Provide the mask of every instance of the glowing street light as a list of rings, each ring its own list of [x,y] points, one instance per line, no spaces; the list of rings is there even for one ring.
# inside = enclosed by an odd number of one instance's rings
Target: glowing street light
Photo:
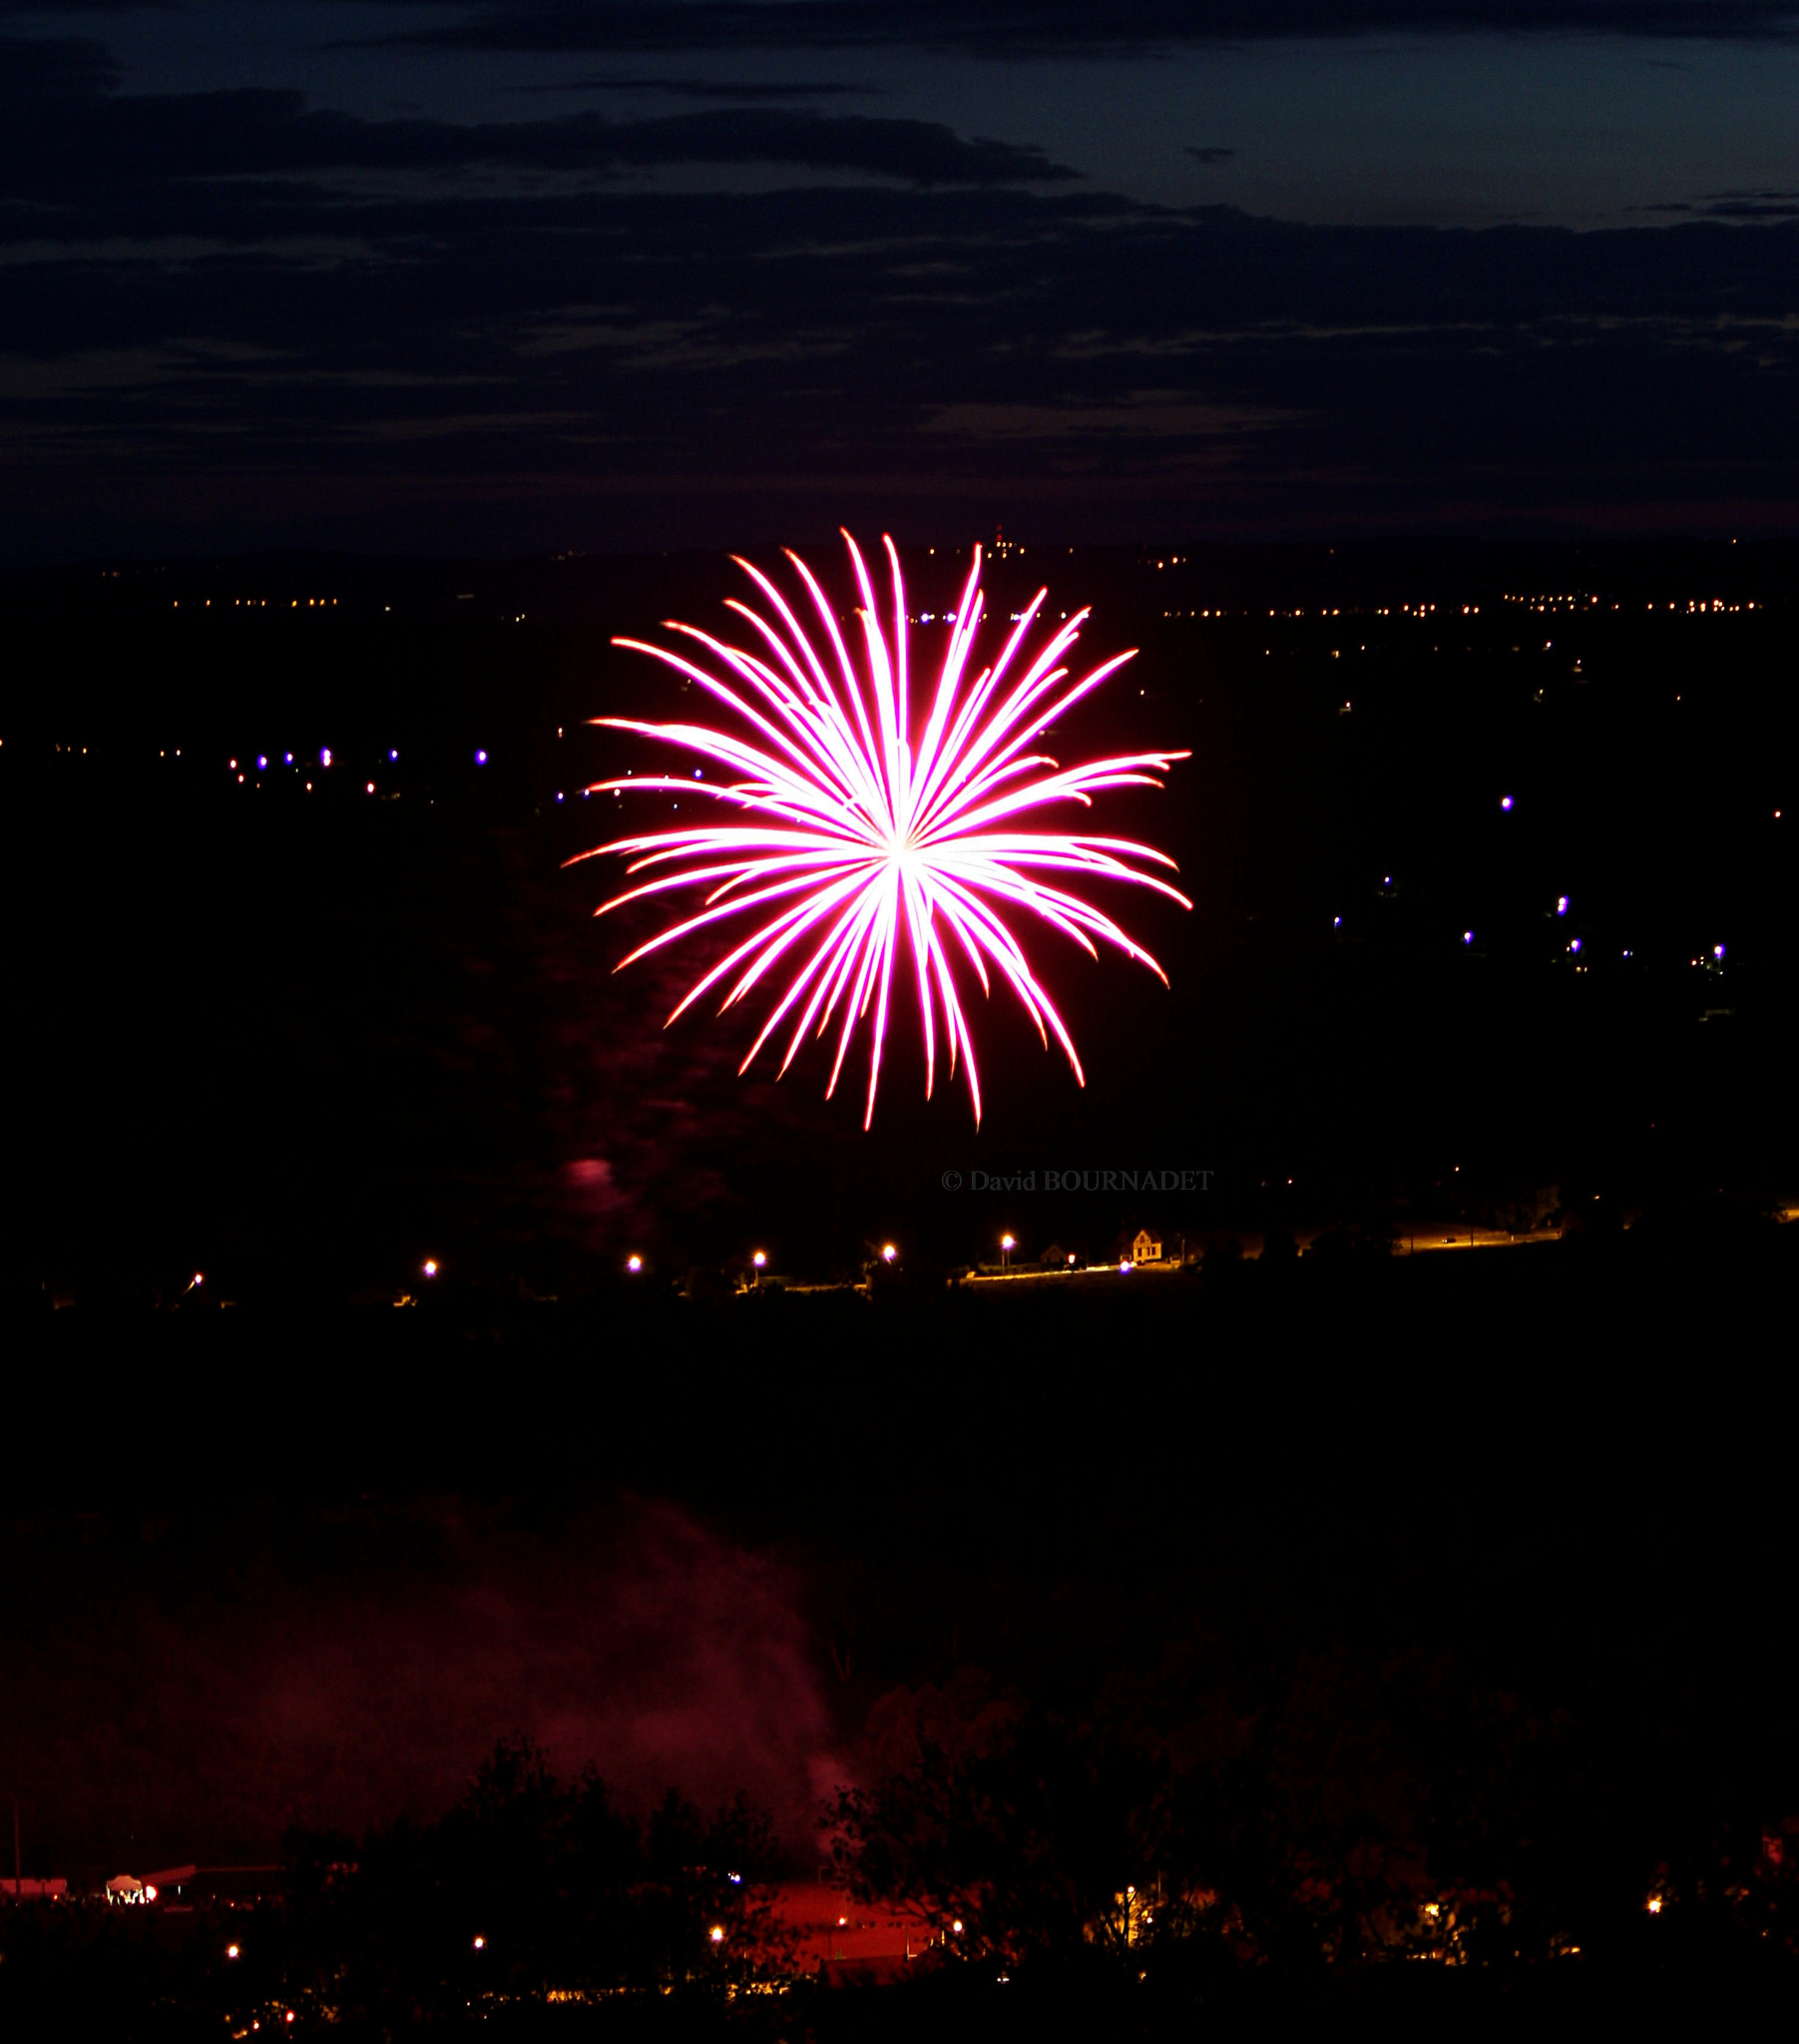
[[[1010,1234],[1006,1234],[1001,1238],[1002,1258],[1002,1270],[1008,1268],[1010,1254],[1016,1246],[1016,1239]]]
[[[634,1253],[628,1257],[626,1265],[628,1272],[635,1275],[641,1273],[644,1267],[642,1256]]]
[[[723,1926],[713,1925],[709,1930],[708,1935],[709,1941],[715,1945],[722,1943],[724,1936]]]
[[[236,1943],[228,1944],[225,1950],[225,1957],[229,1960],[236,1960],[240,1955],[240,1948]]]
[[[882,1247],[880,1254],[883,1261],[890,1266],[897,1260],[897,1247],[889,1243]]]
[[[423,1276],[429,1278],[434,1278],[438,1275],[439,1267],[435,1259],[427,1259],[421,1267]]]

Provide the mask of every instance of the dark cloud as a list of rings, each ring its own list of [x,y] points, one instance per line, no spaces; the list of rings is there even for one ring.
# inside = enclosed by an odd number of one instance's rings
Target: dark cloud
[[[1799,192],[1773,190],[1724,192],[1691,202],[1664,202],[1642,209],[1648,214],[1665,217],[1729,221],[1778,221],[1799,217]]]
[[[1210,167],[1223,164],[1236,158],[1238,151],[1233,147],[1211,146],[1192,146],[1188,145],[1185,153],[1203,166]]]
[[[671,164],[774,164],[875,175],[928,185],[1063,181],[1075,176],[1036,149],[961,138],[941,124],[773,108],[733,108],[621,123],[591,112],[517,123],[453,123],[415,118],[380,121],[309,106],[296,90],[248,89],[186,95],[115,94],[111,74],[91,44],[15,42],[0,46],[0,70],[21,79],[0,142],[0,183],[10,201],[35,200],[60,208],[84,191],[98,198],[146,182],[287,177],[339,172],[434,174],[486,165],[540,173],[601,173]]]
[[[803,81],[791,83],[750,82],[738,83],[667,77],[613,76],[595,75],[572,80],[519,86],[516,91],[533,94],[564,94],[598,91],[638,91],[662,93],[684,98],[741,102],[774,101],[828,96],[881,97],[884,89],[870,85],[827,81]]]
[[[0,105],[27,104],[37,99],[52,103],[96,96],[117,86],[120,74],[118,63],[102,44],[85,38],[31,39],[0,36]]]
[[[538,52],[866,48],[909,45],[1004,57],[1289,37],[1342,37],[1369,33],[1487,30],[1527,33],[1602,32],[1661,39],[1785,37],[1794,29],[1793,0],[1118,0],[1105,8],[1078,0],[928,0],[897,8],[881,0],[687,0],[675,6],[657,0],[565,0],[565,4],[478,7],[458,20],[409,33],[408,40],[439,45]]]

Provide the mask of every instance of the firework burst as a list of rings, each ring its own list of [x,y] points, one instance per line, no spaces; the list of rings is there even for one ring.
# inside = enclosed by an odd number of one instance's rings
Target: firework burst
[[[896,971],[914,980],[930,1096],[941,1033],[952,1077],[961,1062],[978,1126],[982,1104],[974,1045],[957,980],[958,968],[990,995],[995,976],[1011,987],[1048,1047],[1052,1034],[1085,1085],[1077,1048],[1012,926],[1021,910],[1060,931],[1097,958],[1100,939],[1166,979],[1155,960],[1098,907],[1046,875],[1135,884],[1191,907],[1179,890],[1131,860],[1174,869],[1174,861],[1151,847],[1116,838],[1016,827],[1022,817],[1123,785],[1153,785],[1184,753],[1139,754],[1066,767],[1033,748],[1051,725],[1132,657],[1125,652],[1073,682],[1065,661],[1090,613],[1081,611],[1028,653],[1046,590],[1022,613],[993,664],[973,671],[983,605],[977,547],[921,726],[915,729],[905,591],[896,547],[883,540],[891,576],[890,623],[883,623],[865,560],[844,533],[861,601],[847,632],[805,562],[787,552],[816,623],[812,636],[770,578],[739,559],[767,608],[727,603],[754,635],[751,648],[731,646],[695,628],[671,622],[694,654],[622,638],[613,643],[659,660],[721,703],[745,735],[695,725],[594,720],[687,750],[725,768],[725,782],[661,775],[597,782],[590,794],[666,790],[718,803],[730,819],[623,838],[580,855],[629,854],[632,873],[666,869],[597,910],[683,888],[704,889],[698,910],[638,947],[622,966],[719,922],[752,916],[757,926],[689,989],[668,1020],[722,985],[721,1013],[768,981],[774,999],[739,1072],[781,1031],[783,1074],[808,1036],[837,1035],[826,1096],[833,1094],[858,1025],[871,1022],[865,1128],[872,1119]]]

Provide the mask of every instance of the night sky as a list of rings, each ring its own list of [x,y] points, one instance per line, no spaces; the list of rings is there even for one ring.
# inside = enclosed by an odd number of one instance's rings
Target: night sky
[[[1,551],[14,562],[305,545],[408,552],[815,542],[848,515],[920,540],[991,534],[1097,541],[1395,532],[1771,532],[1793,520],[1799,49],[1789,8],[1756,0],[1369,0],[1369,4],[869,5],[863,0],[505,6],[178,0],[173,5],[6,9],[0,83]]]

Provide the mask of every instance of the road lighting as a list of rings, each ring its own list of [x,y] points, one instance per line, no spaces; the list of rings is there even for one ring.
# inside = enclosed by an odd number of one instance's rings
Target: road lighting
[[[1002,1268],[1004,1272],[1009,1266],[1010,1253],[1016,1248],[1016,1240],[1011,1234],[1007,1234],[1002,1237],[1001,1243],[1002,1253]]]
[[[626,1265],[628,1272],[634,1275],[642,1273],[643,1267],[643,1258],[638,1254],[634,1253],[627,1258]]]
[[[897,1260],[897,1247],[889,1243],[883,1246],[880,1254],[883,1261],[890,1266]]]
[[[752,1254],[751,1261],[754,1273],[754,1282],[759,1289],[759,1277],[766,1265],[767,1259],[763,1251],[758,1250]]]

